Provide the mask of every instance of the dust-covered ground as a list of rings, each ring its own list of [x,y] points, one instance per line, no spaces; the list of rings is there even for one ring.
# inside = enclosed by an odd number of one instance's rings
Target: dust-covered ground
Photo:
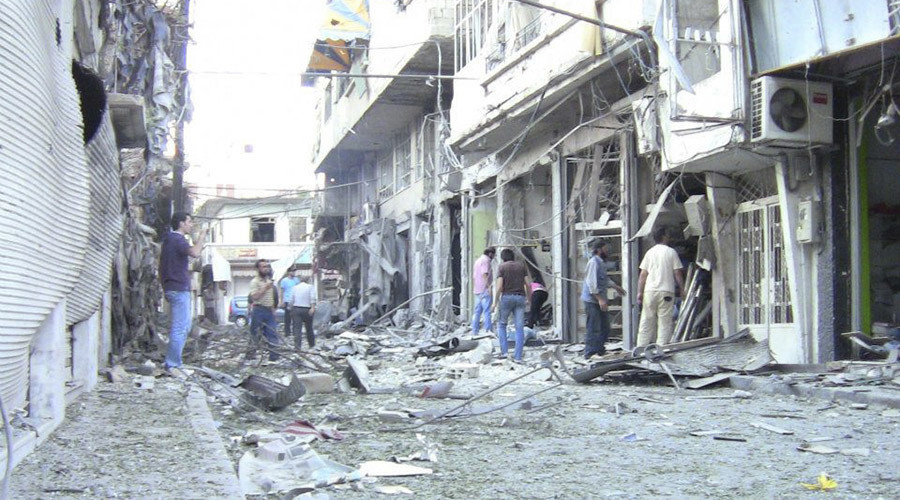
[[[557,372],[566,383],[562,384],[545,368],[469,404],[457,417],[421,426],[429,417],[460,405],[463,400],[417,398],[416,366],[426,360],[415,357],[416,349],[389,349],[363,358],[369,368],[372,391],[406,385],[415,389],[387,394],[332,393],[307,395],[289,408],[268,416],[284,424],[299,418],[345,434],[344,441],[316,441],[311,445],[321,456],[351,467],[373,460],[391,460],[435,450],[436,461],[405,462],[434,470],[431,475],[372,479],[327,488],[334,499],[384,499],[378,488],[387,485],[405,486],[418,499],[725,498],[819,498],[823,493],[807,490],[801,483],[815,484],[823,471],[838,484],[832,493],[844,499],[898,498],[900,445],[895,437],[900,429],[897,410],[874,406],[855,410],[850,404],[757,394],[742,394],[725,387],[690,392],[663,385],[613,383],[573,384],[557,365]],[[528,348],[525,366],[499,359],[479,366],[479,377],[454,380],[453,395],[478,395],[539,367],[540,353],[550,348]],[[213,410],[235,463],[249,448],[238,437],[264,427],[224,404],[214,403]],[[216,362],[221,369],[234,373],[265,373],[274,378],[285,377],[284,363],[249,367],[240,357]],[[435,410],[428,416],[392,422],[377,416],[386,409],[415,415],[417,410]],[[437,360],[438,379],[445,380],[439,368],[472,359],[464,353]],[[693,436],[691,431],[710,431],[719,436],[743,441],[718,440],[712,435]],[[773,425],[791,434],[782,435],[753,424]],[[799,451],[798,447],[812,447],[830,454]],[[526,400],[504,409],[489,411],[522,398]],[[328,353],[335,345],[323,341],[328,347],[318,353]],[[278,493],[254,498],[283,498]]]
[[[286,383],[291,375],[310,372],[312,364],[339,378],[347,364],[334,348],[350,344],[369,368],[371,391],[389,394],[360,394],[356,391],[307,395],[282,411],[266,412],[231,405],[240,389],[220,387],[198,371],[186,383],[159,377],[152,391],[106,383],[71,406],[65,423],[12,474],[13,498],[225,498],[212,471],[197,471],[197,464],[205,465],[208,452],[197,447],[190,425],[176,425],[191,416],[184,409],[186,387],[203,386],[213,394],[207,398],[215,422],[236,471],[241,457],[257,445],[243,443],[242,436],[278,430],[292,421],[307,420],[320,428],[342,432],[344,440],[315,440],[310,446],[322,457],[353,468],[370,460],[403,460],[417,454],[434,460],[403,462],[433,470],[429,475],[361,480],[322,488],[315,492],[336,499],[385,499],[385,486],[405,486],[415,499],[750,498],[822,498],[826,493],[807,490],[801,483],[816,484],[822,472],[837,483],[828,495],[843,499],[898,499],[900,412],[875,405],[857,409],[850,404],[753,393],[741,394],[726,386],[696,391],[677,390],[664,384],[608,382],[577,386],[559,369],[563,386],[545,367],[458,410],[456,417],[425,423],[432,417],[465,403],[464,399],[432,399],[417,397],[424,383],[419,374],[433,372],[436,380],[446,380],[446,366],[472,361],[472,354],[456,354],[429,362],[415,356],[417,349],[395,339],[321,340],[318,350],[301,355],[289,354],[274,364],[245,356],[246,340],[228,332],[214,338],[198,362],[238,378],[257,373]],[[498,359],[478,365],[478,377],[454,379],[451,395],[462,398],[486,392],[540,367],[542,348],[527,348],[525,366]],[[248,496],[252,499],[294,498],[299,491]],[[779,434],[753,424],[775,426],[790,434]],[[133,365],[144,361],[138,357],[124,361]],[[827,454],[799,450],[802,446]],[[497,407],[522,399],[506,408]]]

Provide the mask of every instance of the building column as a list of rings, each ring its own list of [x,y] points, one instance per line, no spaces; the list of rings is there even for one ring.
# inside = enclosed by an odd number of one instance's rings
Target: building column
[[[32,340],[30,360],[29,397],[29,417],[33,418],[39,426],[49,422],[51,430],[61,423],[65,414],[66,328],[65,319],[66,303],[63,299],[52,311],[39,328]]]
[[[96,386],[98,379],[99,361],[98,357],[101,330],[100,326],[101,320],[101,312],[97,311],[89,318],[73,326],[72,345],[72,358],[73,380],[82,383],[85,390],[90,391]]]
[[[712,272],[712,300],[713,336],[720,337],[737,332],[737,285],[736,278],[737,236],[735,231],[736,195],[735,184],[732,178],[723,174],[706,174],[707,195],[711,209],[711,230],[716,258],[716,262]]]
[[[621,285],[629,293],[621,299],[622,309],[622,324],[623,346],[626,350],[631,350],[636,344],[636,327],[638,323],[638,314],[637,301],[639,254],[638,242],[629,240],[630,235],[636,232],[640,224],[639,199],[637,176],[637,162],[633,152],[633,144],[632,135],[627,133],[621,133],[618,138],[619,142],[620,160],[619,170],[622,227],[621,232]]]
[[[566,236],[569,232],[564,230],[566,213],[565,209],[567,201],[567,174],[565,160],[558,154],[551,165],[552,211],[553,209],[551,250],[552,270],[555,281],[552,295],[554,326],[559,332],[562,339],[569,341],[573,338],[569,329],[570,324],[569,301],[567,292],[568,283],[560,279],[568,276],[568,242]]]
[[[110,362],[110,356],[113,352],[112,323],[111,290],[108,289],[103,295],[101,305],[100,334],[97,354],[98,368],[103,368],[109,366]]]
[[[523,242],[524,233],[521,229],[525,227],[524,220],[524,192],[518,181],[513,180],[498,187],[497,194],[497,229],[498,241],[494,242],[499,246],[517,246]]]

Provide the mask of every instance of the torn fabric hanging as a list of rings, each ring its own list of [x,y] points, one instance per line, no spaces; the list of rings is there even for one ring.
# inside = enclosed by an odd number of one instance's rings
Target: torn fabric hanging
[[[326,18],[315,44],[308,66],[307,71],[327,73],[332,71],[345,72],[349,71],[351,64],[351,55],[348,46],[356,44],[360,41],[369,41],[371,25],[369,15],[368,0],[328,0]]]

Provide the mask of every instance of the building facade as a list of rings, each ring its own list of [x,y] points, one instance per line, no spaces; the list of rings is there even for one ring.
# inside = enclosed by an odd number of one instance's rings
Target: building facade
[[[301,275],[312,276],[313,232],[315,221],[312,216],[313,198],[278,197],[263,200],[213,199],[203,204],[197,212],[197,218],[209,228],[208,241],[202,261],[204,271],[197,275],[196,291],[208,302],[213,301],[216,322],[223,323],[227,320],[229,303],[234,296],[247,296],[250,282],[257,274],[255,262],[260,259],[272,261],[276,279],[280,279],[291,266],[295,267]],[[197,312],[204,315],[207,304]]]
[[[0,122],[0,174],[5,179],[0,188],[0,246],[3,256],[0,268],[0,397],[7,412],[23,418],[31,427],[11,426],[13,457],[0,450],[4,462],[18,463],[65,419],[67,404],[97,384],[99,372],[133,332],[117,332],[117,312],[142,300],[158,304],[159,291],[154,272],[142,276],[142,269],[156,269],[152,238],[157,233],[140,214],[154,211],[161,174],[148,167],[148,160],[161,166],[171,115],[143,97],[144,90],[161,100],[170,96],[172,66],[142,61],[142,73],[125,75],[128,64],[142,57],[141,44],[168,48],[169,39],[161,36],[139,42],[119,22],[135,29],[149,20],[135,20],[135,13],[148,14],[168,30],[169,15],[143,1],[124,5],[96,0],[26,1],[6,1],[0,11],[0,63],[5,68],[0,80],[0,113],[7,118]],[[154,190],[154,195],[135,200],[137,183]],[[135,333],[153,334],[151,322],[132,325]],[[179,115],[177,100],[168,100],[165,109]],[[168,61],[168,56],[159,52],[153,61]],[[140,151],[130,163],[128,152]],[[158,137],[153,131],[160,128],[167,132]],[[145,243],[146,253],[133,236]],[[144,314],[156,314],[154,307]]]
[[[459,196],[451,189],[454,179],[441,151],[448,133],[447,111],[453,92],[453,81],[442,77],[453,73],[452,40],[453,3],[446,0],[422,0],[401,5],[389,2],[357,2],[361,16],[371,21],[361,31],[341,33],[323,32],[320,46],[342,36],[350,76],[318,79],[322,95],[317,108],[321,134],[315,142],[314,161],[317,171],[325,176],[325,189],[317,219],[317,267],[324,275],[322,291],[332,297],[344,317],[363,308],[373,318],[386,310],[407,302],[415,312],[439,308],[448,316],[459,302],[459,283],[453,281],[460,261],[459,236]],[[435,75],[432,79],[415,75]]]
[[[389,246],[380,241],[358,255],[389,257],[396,246],[415,253],[417,241],[432,239],[444,265],[449,252],[450,278],[443,281],[415,275],[415,259],[389,262],[407,271],[410,294],[453,284],[457,314],[467,318],[472,306],[469,270],[486,245],[512,247],[550,291],[554,330],[566,342],[584,339],[584,312],[579,297],[586,248],[599,237],[612,245],[610,275],[631,293],[612,302],[614,334],[633,347],[641,307],[635,301],[641,256],[653,245],[652,229],[666,226],[678,236],[674,244],[691,278],[676,331],[680,340],[733,334],[745,328],[768,345],[780,363],[817,363],[850,355],[843,331],[877,333],[898,320],[897,202],[893,200],[898,124],[896,79],[898,15],[896,2],[874,1],[843,3],[711,0],[521,2],[500,0],[461,0],[452,3],[452,50],[442,52],[442,75],[453,74],[450,106],[422,104],[425,116],[440,106],[441,125],[434,154],[437,171],[431,197],[398,198],[417,180],[414,159],[407,163],[406,133],[395,137],[394,119],[415,139],[416,123],[381,98],[396,103],[415,93],[373,93],[355,102],[332,90],[337,81],[363,82],[362,78],[334,78],[322,102],[323,134],[338,134],[317,142],[318,167],[345,197],[325,196],[341,207],[328,240],[334,250],[382,229],[387,218],[394,222]],[[424,10],[431,3],[417,0],[378,19],[373,12],[365,62],[375,65],[379,22],[391,27],[416,7]],[[370,85],[400,89],[405,77],[388,77]],[[416,215],[432,213],[427,230],[416,231]],[[395,76],[411,69],[401,64],[377,72]],[[349,288],[378,288],[373,281],[350,280]],[[414,209],[406,220],[394,200]],[[349,73],[375,72],[360,62]],[[372,127],[394,136],[374,138]]]

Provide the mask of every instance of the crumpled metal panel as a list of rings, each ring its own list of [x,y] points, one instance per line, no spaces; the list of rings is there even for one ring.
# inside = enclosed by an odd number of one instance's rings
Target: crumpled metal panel
[[[83,143],[80,104],[71,71],[70,55],[57,43],[58,9],[72,9],[72,2],[55,2],[51,0],[4,0],[0,15],[0,180],[0,316],[0,394],[8,408],[21,405],[27,395],[29,348],[31,339],[54,307],[71,292],[81,272],[88,244],[89,176]],[[59,39],[72,36],[64,31]]]
[[[86,148],[88,165],[90,172],[90,203],[89,240],[83,269],[73,291],[68,295],[66,317],[68,324],[73,324],[89,318],[100,306],[104,292],[109,288],[112,271],[112,265],[123,230],[122,196],[117,145],[110,118],[107,112],[98,131]]]

